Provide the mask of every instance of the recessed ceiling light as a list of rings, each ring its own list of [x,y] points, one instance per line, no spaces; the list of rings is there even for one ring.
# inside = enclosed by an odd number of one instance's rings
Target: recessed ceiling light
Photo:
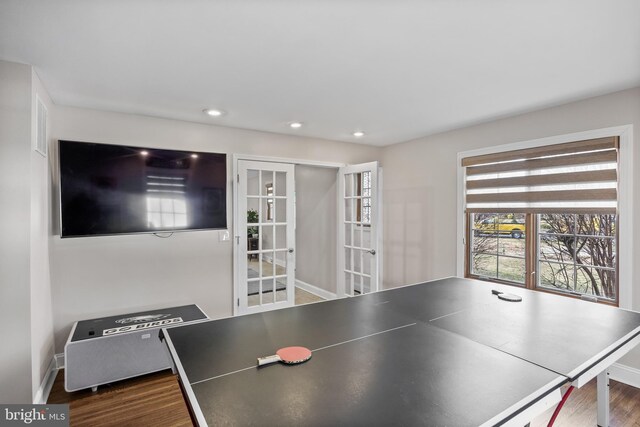
[[[223,110],[215,109],[204,109],[203,112],[213,117],[219,117],[223,115],[224,115],[225,112]]]
[[[139,153],[143,156],[147,156],[148,154],[149,153],[145,150],[144,150]]]
[[[353,136],[356,137],[362,137],[366,134],[362,131],[355,131],[354,133],[353,131]]]
[[[300,122],[291,122],[289,125],[291,128],[296,129],[300,128],[304,125]]]
[[[195,154],[191,154],[191,157],[195,159],[196,158],[198,158],[198,155],[194,153]]]

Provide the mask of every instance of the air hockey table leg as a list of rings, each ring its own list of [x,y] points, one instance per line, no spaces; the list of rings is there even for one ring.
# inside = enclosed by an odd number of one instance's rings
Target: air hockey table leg
[[[609,391],[609,373],[607,369],[597,375],[597,425],[601,427],[608,427],[610,418],[609,407],[610,400]]]

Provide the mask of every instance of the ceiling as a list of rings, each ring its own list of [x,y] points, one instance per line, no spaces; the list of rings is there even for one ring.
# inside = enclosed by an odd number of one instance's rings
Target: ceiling
[[[0,59],[33,64],[56,104],[83,107],[376,145],[384,145],[640,85],[640,0],[413,0],[94,0],[0,0]],[[216,119],[201,113],[207,107],[224,109],[226,114]],[[296,130],[287,127],[291,121],[302,121],[304,126]],[[351,134],[357,129],[367,133],[360,139]]]

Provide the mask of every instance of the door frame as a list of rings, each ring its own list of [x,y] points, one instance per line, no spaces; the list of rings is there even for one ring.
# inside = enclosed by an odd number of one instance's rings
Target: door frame
[[[258,155],[232,154],[232,189],[233,199],[232,203],[233,207],[232,215],[233,231],[232,239],[233,251],[233,291],[232,296],[233,316],[238,315],[239,303],[239,271],[240,249],[238,221],[236,221],[238,213],[238,190],[239,172],[238,163],[240,160],[264,162],[275,163],[286,163],[296,165],[300,165],[341,169],[339,168],[347,166],[345,163],[317,161],[302,159],[288,158]],[[296,225],[295,214],[294,216],[294,230]]]

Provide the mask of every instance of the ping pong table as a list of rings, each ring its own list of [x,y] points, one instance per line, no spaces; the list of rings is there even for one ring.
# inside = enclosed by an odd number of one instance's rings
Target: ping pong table
[[[524,425],[562,400],[562,385],[581,386],[598,375],[598,424],[608,426],[608,367],[640,342],[640,313],[551,294],[480,281],[452,277],[359,296],[163,329],[163,334],[193,416],[198,425],[412,425],[459,426]],[[257,357],[274,354],[279,347],[304,346],[314,351],[310,361],[297,365],[256,366]],[[502,301],[491,290],[519,294],[522,302]]]

